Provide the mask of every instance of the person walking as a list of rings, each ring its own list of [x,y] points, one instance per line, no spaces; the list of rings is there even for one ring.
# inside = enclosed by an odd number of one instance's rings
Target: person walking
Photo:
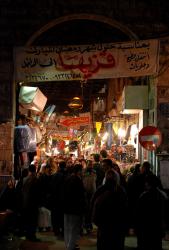
[[[52,176],[50,185],[51,195],[51,214],[53,231],[55,235],[59,237],[63,237],[64,235],[64,213],[63,209],[64,185],[64,181],[66,177],[65,175],[66,162],[62,160],[58,164],[58,168],[57,172],[53,175]]]
[[[125,235],[127,231],[127,218],[126,213],[127,215],[128,204],[126,192],[125,192],[123,187],[120,186],[120,179],[117,172],[113,169],[109,169],[106,173],[105,178],[105,184],[103,185],[104,189],[102,187],[102,192],[97,197],[94,204],[92,215],[93,221],[97,227],[98,231],[97,232],[97,250],[113,250],[111,249],[120,250],[124,250],[124,245]]]
[[[130,233],[133,233],[134,228],[135,224],[134,219],[135,219],[136,205],[139,198],[139,197],[143,191],[142,189],[143,187],[142,178],[140,169],[141,167],[140,163],[137,163],[134,167],[134,169],[130,176],[128,176],[127,183],[127,192],[129,203],[129,215],[130,219],[129,224]]]
[[[101,159],[100,154],[94,154],[93,157],[94,161],[93,166],[94,171],[95,169],[96,175],[96,188],[98,188],[101,184],[102,186],[102,184],[104,177],[104,173],[105,175],[103,168],[101,166],[101,161],[100,161]]]
[[[166,207],[168,198],[166,194],[158,187],[158,184],[157,179],[155,175],[151,174],[152,175],[148,175],[145,179],[145,192],[142,193],[139,198],[137,203],[136,210],[137,212],[135,222],[136,220],[136,232],[137,238],[138,250],[162,250],[162,237],[164,236],[165,232]]]
[[[66,250],[70,250],[79,249],[79,248],[76,244],[79,239],[83,221],[83,217],[85,213],[86,202],[85,195],[85,191],[82,179],[82,165],[80,164],[75,164],[72,170],[72,174],[65,180],[64,187],[64,238],[66,249]]]
[[[36,166],[31,164],[29,167],[29,169],[28,176],[23,179],[22,196],[23,205],[22,203],[23,208],[22,213],[23,211],[23,218],[25,229],[26,234],[26,238],[31,241],[39,241],[36,236],[36,232],[38,221],[38,211],[40,203],[39,199],[40,197],[40,193],[38,179],[36,175]]]
[[[91,220],[90,212],[90,208],[91,200],[96,190],[96,174],[94,169],[93,166],[92,162],[89,161],[86,168],[83,173],[83,177],[82,178],[85,190],[86,198],[86,210],[84,218],[84,228],[87,234],[91,233],[92,229],[93,231],[93,226]]]

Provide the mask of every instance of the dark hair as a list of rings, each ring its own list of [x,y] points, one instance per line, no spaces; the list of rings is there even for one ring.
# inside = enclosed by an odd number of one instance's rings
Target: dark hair
[[[21,120],[25,122],[26,122],[26,116],[24,114],[20,114],[17,118],[19,119],[17,120]]]
[[[110,169],[106,171],[105,176],[105,185],[111,186],[115,188],[117,188],[118,184],[119,186],[120,180],[119,175],[114,169]]]
[[[66,168],[66,162],[64,161],[60,161],[59,163],[59,167],[62,171],[63,170]]]
[[[78,172],[82,172],[82,168],[83,169],[81,164],[75,164],[72,170],[72,173],[77,174]]]
[[[103,149],[103,150],[100,151],[100,155],[104,158],[106,158],[108,156],[107,151]]]
[[[100,155],[98,154],[94,154],[93,157],[95,161],[95,162],[99,162],[100,160]]]
[[[134,173],[140,173],[140,167],[141,167],[140,163],[137,163],[134,167]]]
[[[111,159],[103,159],[102,162],[102,164],[104,164],[111,168],[113,168],[113,163]]]
[[[29,172],[34,173],[36,173],[36,166],[34,164],[30,164],[29,167]]]
[[[151,171],[151,165],[148,161],[144,161],[146,162],[143,162],[142,167],[146,173]]]

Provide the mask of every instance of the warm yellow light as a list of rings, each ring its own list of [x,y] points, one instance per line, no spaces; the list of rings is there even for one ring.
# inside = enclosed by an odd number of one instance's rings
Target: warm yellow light
[[[99,133],[102,126],[102,122],[96,122],[96,127],[97,133]]]
[[[102,138],[103,141],[106,141],[108,137],[109,133],[108,135],[108,131],[107,133],[106,131]]]
[[[126,133],[126,132],[123,128],[119,128],[118,131],[118,137],[120,138],[124,138]]]
[[[69,104],[68,103],[69,108],[74,109],[82,109],[83,108],[83,104],[81,99],[78,97],[74,97]]]
[[[133,138],[134,137],[138,134],[138,129],[136,124],[134,124],[131,126],[131,130],[130,134]]]

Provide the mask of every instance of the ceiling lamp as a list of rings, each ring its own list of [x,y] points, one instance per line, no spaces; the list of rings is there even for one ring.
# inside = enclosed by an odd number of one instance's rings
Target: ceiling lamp
[[[83,108],[83,104],[81,99],[78,97],[74,97],[69,104],[68,103],[69,108],[76,110],[78,109],[82,109]]]
[[[86,84],[87,80],[85,80],[87,79],[83,80],[80,81],[81,85],[81,98],[76,96],[74,97],[73,98],[69,104],[68,103],[69,108],[73,109],[74,110],[79,110],[83,108],[83,86],[85,82]]]

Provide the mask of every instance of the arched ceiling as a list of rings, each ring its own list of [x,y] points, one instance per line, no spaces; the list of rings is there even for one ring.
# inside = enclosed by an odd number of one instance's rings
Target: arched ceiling
[[[96,43],[115,42],[126,41],[131,40],[128,36],[118,29],[104,23],[92,20],[83,20],[77,19],[79,20],[73,20],[61,23],[50,29],[38,37],[34,43],[37,45],[43,45],[47,44],[54,45],[80,45]]]

